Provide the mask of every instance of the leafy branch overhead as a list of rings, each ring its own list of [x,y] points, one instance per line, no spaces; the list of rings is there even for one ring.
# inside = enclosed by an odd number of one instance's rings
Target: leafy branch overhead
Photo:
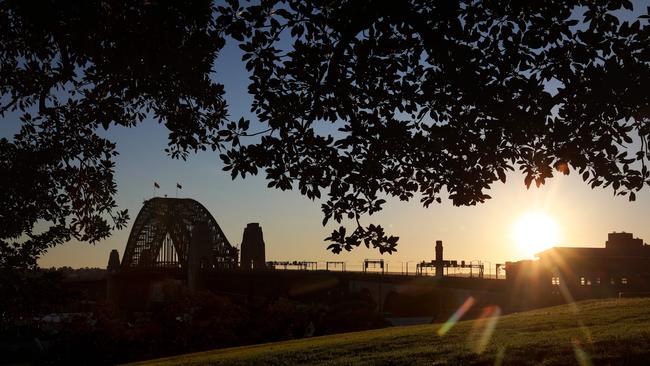
[[[0,4],[1,114],[6,118],[21,117],[21,130],[15,138],[0,142],[1,177],[2,195],[0,251],[34,257],[47,247],[74,237],[95,242],[126,223],[126,213],[116,210],[114,176],[115,145],[96,133],[100,129],[134,126],[149,117],[169,128],[169,155],[180,159],[197,150],[215,149],[233,178],[265,173],[269,187],[298,190],[310,199],[323,199],[324,222],[352,220],[356,228],[350,232],[341,226],[327,240],[332,251],[350,250],[362,243],[391,254],[398,240],[376,225],[362,226],[360,219],[382,209],[386,195],[409,201],[417,196],[426,207],[446,196],[456,205],[474,205],[490,198],[486,191],[497,181],[505,182],[507,171],[520,170],[526,186],[543,184],[555,174],[579,174],[590,187],[610,186],[616,194],[635,200],[635,193],[650,182],[647,164],[650,129],[650,31],[647,9],[634,9],[630,0],[515,2],[482,1],[366,0],[335,1],[275,0],[255,2],[89,1],[73,5],[63,2],[35,7],[16,0]],[[242,60],[249,75],[255,121],[230,119],[213,63],[226,42],[236,42],[243,53]],[[51,224],[50,237],[38,238],[33,227],[42,220]]]
[[[115,143],[98,134],[99,130],[117,127],[133,127],[151,116],[169,129],[169,155],[186,158],[188,153],[219,142],[217,133],[226,119],[226,105],[223,99],[223,86],[210,80],[212,63],[225,42],[216,26],[211,2],[87,1],[78,2],[54,1],[35,4],[19,0],[0,2],[0,114],[4,119],[21,118],[20,131],[10,140],[0,138],[0,243],[0,266],[12,268],[35,266],[37,257],[47,249],[75,238],[93,243],[109,236],[112,230],[125,227],[129,219],[125,210],[119,210],[115,201],[114,159],[117,154]]]
[[[495,181],[505,182],[508,170],[521,170],[526,186],[542,184],[555,173],[577,172],[592,187],[611,186],[616,194],[635,199],[635,192],[650,183],[646,162],[650,132],[650,96],[646,89],[650,82],[650,30],[647,9],[636,10],[642,14],[624,22],[614,14],[633,9],[631,1],[562,1],[528,2],[454,1],[295,1],[240,4],[234,0],[219,8],[219,22],[244,52],[242,59],[250,73],[249,91],[254,97],[253,109],[261,125],[272,129],[257,143],[233,147],[221,158],[234,175],[264,171],[271,185],[285,190],[295,186],[309,198],[321,198],[321,191],[327,194],[324,225],[330,218],[339,223],[381,210],[386,195],[408,200],[418,195],[425,207],[440,200],[445,191],[455,205],[473,205],[491,198],[486,192]],[[388,237],[380,227],[360,225],[349,235],[342,226],[327,239],[335,252],[364,243],[389,253],[395,250],[396,238]]]

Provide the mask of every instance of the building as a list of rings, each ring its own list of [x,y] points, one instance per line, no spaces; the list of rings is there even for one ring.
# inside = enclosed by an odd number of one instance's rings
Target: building
[[[616,296],[620,294],[634,295],[650,291],[650,245],[644,244],[642,239],[634,238],[632,233],[609,233],[604,247],[552,247],[535,255],[540,259],[506,263],[507,280],[511,283],[511,288],[521,296],[529,298],[533,301],[543,301],[554,295],[563,297],[567,302],[569,297],[574,299]]]

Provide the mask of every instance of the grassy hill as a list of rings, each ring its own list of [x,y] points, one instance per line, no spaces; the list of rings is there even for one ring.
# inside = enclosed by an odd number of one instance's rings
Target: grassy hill
[[[607,300],[595,300],[519,313],[458,322],[445,335],[439,335],[442,324],[391,328],[319,337],[290,341],[224,349],[149,361],[141,364],[148,365],[294,365],[298,364],[319,365],[410,365],[461,364],[570,364],[590,365],[607,364],[650,364],[650,299],[611,299]],[[490,324],[495,325],[490,333]]]

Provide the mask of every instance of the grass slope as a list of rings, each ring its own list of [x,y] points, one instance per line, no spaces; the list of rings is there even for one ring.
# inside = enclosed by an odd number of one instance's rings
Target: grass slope
[[[391,328],[224,349],[191,354],[143,362],[142,365],[292,365],[300,364],[317,365],[410,365],[463,364],[578,364],[582,365],[599,364],[650,364],[650,299],[611,299],[588,301],[502,316],[498,318],[493,333],[487,338],[489,319],[460,321],[443,336],[437,334],[440,324]],[[486,342],[481,353],[481,336]]]

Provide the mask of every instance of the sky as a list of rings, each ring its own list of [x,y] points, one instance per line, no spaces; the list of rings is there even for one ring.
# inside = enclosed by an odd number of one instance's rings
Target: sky
[[[434,259],[435,240],[443,240],[445,259],[480,260],[492,264],[532,257],[535,250],[515,242],[513,238],[513,226],[518,219],[529,212],[543,212],[556,221],[560,231],[558,246],[604,246],[608,231],[630,231],[647,242],[650,238],[649,214],[650,192],[647,188],[638,194],[636,202],[628,202],[626,197],[614,197],[611,189],[591,189],[576,172],[548,180],[542,187],[526,189],[522,175],[516,172],[509,174],[505,184],[497,182],[488,193],[493,198],[478,206],[454,207],[448,199],[424,209],[416,199],[408,203],[390,198],[382,212],[362,219],[363,223],[381,224],[389,233],[400,237],[397,253],[381,256],[378,251],[362,247],[336,255],[327,251],[324,239],[338,226],[334,222],[322,227],[321,201],[310,201],[297,191],[281,191],[267,188],[263,175],[232,181],[229,173],[221,171],[222,165],[216,153],[206,152],[190,155],[187,161],[170,159],[163,151],[167,144],[167,130],[153,121],[146,121],[135,128],[114,128],[104,133],[117,143],[116,176],[118,191],[116,198],[119,207],[128,209],[131,218],[126,229],[115,231],[111,237],[94,245],[85,243],[71,242],[52,249],[39,260],[39,266],[106,267],[111,249],[116,249],[123,254],[131,227],[144,200],[152,197],[154,181],[161,184],[155,195],[176,197],[176,182],[183,184],[177,196],[192,198],[202,203],[214,216],[231,244],[239,246],[246,223],[259,222],[263,229],[267,260],[345,261],[350,269],[358,268],[364,259],[384,259],[394,269],[408,263]],[[236,44],[228,43],[215,65],[217,80],[224,84],[231,117],[237,119],[242,116],[251,119],[251,132],[256,130],[256,120],[249,110],[251,98],[247,91],[247,76]],[[0,132],[4,136],[9,136],[18,128],[14,121],[4,119]]]

